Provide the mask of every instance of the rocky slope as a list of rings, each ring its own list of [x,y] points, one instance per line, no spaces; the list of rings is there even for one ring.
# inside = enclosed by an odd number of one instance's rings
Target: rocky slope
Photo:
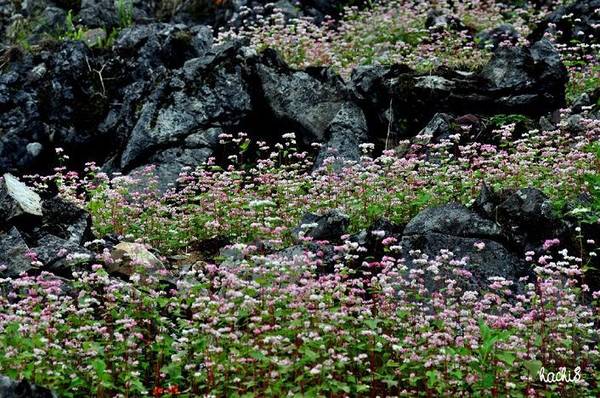
[[[469,263],[465,290],[483,292],[494,276],[508,282],[510,294],[524,294],[538,276],[528,257],[540,256],[557,246],[579,256],[588,269],[580,279],[592,290],[600,288],[600,267],[592,248],[600,239],[599,223],[577,217],[577,209],[594,206],[594,187],[557,212],[554,198],[520,180],[521,186],[494,190],[485,185],[465,188],[476,192],[473,203],[442,203],[411,213],[406,223],[379,219],[351,230],[352,218],[329,201],[318,213],[305,212],[285,239],[259,239],[241,243],[224,234],[195,240],[183,250],[162,253],[135,240],[114,226],[112,233],[94,235],[93,213],[99,211],[84,183],[69,193],[64,180],[51,182],[42,190],[25,183],[27,174],[49,175],[65,171],[82,172],[91,168],[105,176],[134,176],[152,169],[156,175],[158,192],[167,193],[155,217],[174,217],[173,206],[192,206],[199,202],[210,188],[184,184],[207,176],[186,172],[205,162],[220,170],[234,170],[222,140],[243,131],[248,140],[239,145],[247,163],[267,167],[259,162],[261,146],[287,145],[290,132],[294,132],[294,145],[314,160],[310,175],[333,179],[364,161],[365,148],[373,144],[372,156],[384,165],[388,155],[407,162],[422,158],[429,168],[448,166],[437,158],[440,146],[445,156],[461,158],[459,147],[500,153],[506,145],[494,121],[517,115],[513,142],[558,130],[570,137],[580,137],[586,148],[572,144],[575,158],[590,149],[599,126],[598,89],[582,95],[565,116],[567,82],[570,76],[559,48],[575,39],[595,49],[600,2],[581,0],[555,9],[533,28],[525,43],[514,28],[505,26],[478,33],[478,41],[490,43],[491,55],[482,67],[474,69],[439,67],[425,73],[403,64],[358,66],[345,79],[329,67],[293,68],[272,48],[258,52],[246,39],[215,40],[216,30],[239,29],[281,9],[286,18],[313,17],[317,24],[336,24],[325,16],[339,17],[343,5],[367,6],[367,2],[279,1],[273,6],[261,1],[135,1],[125,10],[123,3],[103,0],[58,1],[0,3],[0,28],[6,41],[0,60],[0,210],[0,293],[16,303],[15,295],[4,294],[12,280],[39,277],[70,299],[80,294],[80,273],[107,269],[106,283],[117,286],[124,281],[139,283],[138,265],[147,267],[142,283],[160,281],[157,297],[204,281],[200,276],[187,278],[196,264],[217,264],[221,269],[244,268],[248,253],[255,249],[263,259],[273,256],[284,262],[318,258],[315,275],[336,275],[341,262],[356,273],[355,280],[375,278],[389,254],[392,241],[406,269],[417,272],[424,263],[447,251]],[[48,390],[0,376],[0,397],[55,396]],[[428,35],[445,29],[468,30],[460,21],[433,10],[427,17]],[[141,199],[139,207],[152,206],[142,183],[123,194],[123,202]],[[60,36],[61,40],[48,40],[48,33],[69,30],[73,22],[86,27],[83,37]],[[38,18],[42,21],[29,29],[26,46],[13,45],[19,26]],[[423,290],[437,291],[440,279],[430,275],[421,280]],[[259,219],[260,207],[276,206],[254,201],[242,210]],[[418,190],[420,182],[409,181],[420,171],[417,165],[404,179]],[[315,189],[308,184],[295,187],[298,195]],[[554,148],[544,148],[530,156],[541,157]],[[346,246],[362,249],[343,257]],[[240,279],[260,280],[251,272]],[[236,244],[251,244],[254,249],[238,248]],[[202,221],[201,228],[220,221]],[[121,195],[116,187],[109,195]],[[250,178],[239,185],[252,185]],[[477,174],[477,164],[468,170]]]

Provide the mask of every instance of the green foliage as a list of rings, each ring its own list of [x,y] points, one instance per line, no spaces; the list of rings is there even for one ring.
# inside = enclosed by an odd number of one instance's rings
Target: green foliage
[[[133,23],[133,7],[132,0],[115,0],[115,6],[117,13],[120,27],[123,28],[131,26]]]
[[[524,123],[531,123],[532,119],[527,116],[520,114],[499,114],[490,118],[490,123],[492,126],[501,127],[509,124]]]

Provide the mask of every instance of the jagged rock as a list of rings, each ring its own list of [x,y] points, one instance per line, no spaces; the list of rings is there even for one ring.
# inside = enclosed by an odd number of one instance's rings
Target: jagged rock
[[[556,231],[559,225],[559,221],[553,212],[553,208],[551,203],[547,196],[537,189],[531,188],[524,188],[516,191],[496,207],[496,216],[499,222],[515,231],[525,234],[529,240],[552,238]]]
[[[23,272],[28,272],[31,268],[31,260],[25,256],[29,248],[17,229],[14,227],[6,234],[0,234],[0,278],[7,277],[16,277]]]
[[[331,74],[329,70],[318,68],[302,71],[291,71],[274,51],[268,51],[256,66],[256,72],[266,104],[269,110],[282,125],[300,134],[305,144],[309,145],[313,142],[324,142],[326,138],[326,133],[329,126],[345,104],[343,83],[339,77]]]
[[[449,204],[444,206],[428,208],[422,211],[411,220],[406,226],[403,233],[405,235],[420,235],[430,233],[438,233],[460,237],[483,238],[501,241],[503,238],[501,228],[494,222],[483,218],[474,212],[462,205],[456,204]]]
[[[331,210],[321,215],[309,213],[303,216],[299,226],[293,230],[293,234],[298,238],[302,237],[311,238],[314,240],[333,240],[337,239],[344,234],[349,224],[349,217],[338,210]]]
[[[179,68],[188,60],[206,55],[212,44],[212,34],[209,28],[202,26],[189,27],[181,24],[153,23],[146,25],[136,25],[123,29],[115,41],[113,48],[117,55],[126,61],[128,69],[128,75],[137,80],[144,78],[152,80],[156,74],[167,68]]]
[[[35,34],[47,33],[54,34],[65,31],[65,26],[67,14],[64,10],[58,7],[49,6],[44,9],[39,18],[41,22],[35,29]]]
[[[17,381],[2,375],[0,375],[0,397],[5,398],[57,398],[57,396],[51,391],[47,389],[31,383],[25,380]]]
[[[12,222],[19,218],[32,217],[42,217],[42,204],[41,197],[34,191],[21,182],[15,177],[10,174],[4,174],[2,181],[0,181],[0,221],[4,224]]]
[[[37,258],[43,265],[44,270],[67,278],[71,278],[71,270],[73,266],[84,264],[89,264],[94,258],[94,254],[87,249],[77,244],[50,234],[46,234],[37,240],[37,246],[30,250],[36,254]]]
[[[231,45],[219,48],[203,57],[190,60],[170,79],[159,85],[150,97],[146,99],[120,160],[120,167],[127,171],[142,164],[148,164],[147,159],[160,150],[171,148],[186,148],[186,139],[192,135],[208,131],[216,127],[225,127],[234,128],[240,125],[252,110],[252,105],[248,85],[244,78],[244,62],[237,59],[239,45]]]
[[[91,236],[91,229],[92,221],[89,213],[75,204],[67,201],[59,197],[54,197],[43,202],[43,210],[42,229],[46,232],[66,240],[73,243],[81,245]]]
[[[494,28],[482,31],[478,33],[475,37],[477,44],[480,48],[485,48],[489,46],[496,50],[501,42],[509,42],[513,45],[517,43],[520,36],[518,32],[512,25],[507,24],[503,24]]]
[[[558,53],[550,43],[544,40],[529,47],[499,47],[490,62],[478,74],[442,69],[427,75],[420,75],[403,65],[358,67],[352,74],[351,80],[354,94],[366,113],[372,140],[377,139],[380,144],[388,140],[394,142],[414,136],[438,113],[490,115],[500,113],[516,113],[534,116],[539,116],[564,105],[564,89],[567,78],[566,68],[558,59]]]
[[[153,14],[154,12],[151,1],[143,0],[82,0],[78,19],[83,24],[90,28],[103,28],[109,30],[119,26],[123,27],[132,22],[140,23],[147,22],[154,19]]]
[[[213,148],[215,144],[209,147],[193,148],[180,147],[170,148],[151,156],[145,161],[155,166],[153,173],[156,177],[158,182],[158,188],[162,193],[174,185],[183,168],[188,167],[193,169],[198,166],[204,164],[213,154]],[[135,175],[139,173],[143,173],[147,166],[141,166],[132,170],[131,175]],[[186,143],[190,143],[191,139],[186,139]]]
[[[345,161],[350,161],[359,162],[361,155],[360,144],[368,141],[368,129],[365,117],[361,109],[353,103],[344,103],[341,108],[329,125],[326,131],[326,143],[321,149],[315,162],[315,168],[320,167],[325,159],[330,156],[335,156],[336,160],[334,167],[339,167]]]
[[[427,145],[433,142],[438,142],[441,140],[447,139],[454,133],[451,123],[455,120],[451,115],[443,113],[436,113],[429,122],[416,136],[414,142],[421,145]]]
[[[446,249],[453,253],[456,260],[468,256],[467,268],[473,275],[470,282],[479,288],[486,287],[489,283],[488,278],[494,276],[503,277],[516,282],[520,277],[529,275],[530,271],[523,263],[517,255],[506,246],[507,237],[498,224],[482,217],[473,211],[461,205],[455,204],[425,209],[415,216],[405,227],[400,245],[402,249],[402,254],[410,266],[414,265],[412,251],[418,251],[432,259],[439,255],[441,250]]]
[[[600,0],[578,0],[569,4],[561,6],[544,19],[536,28],[529,37],[529,41],[536,41],[542,38],[545,33],[551,33],[557,35],[557,40],[561,43],[569,44],[573,41],[582,42],[591,44],[595,43],[599,43],[598,26],[600,23]]]
[[[0,172],[14,171],[25,172],[50,171],[55,164],[56,156],[53,149],[60,146],[70,153],[73,163],[80,164],[85,161],[102,159],[112,146],[110,137],[100,135],[97,127],[99,122],[104,118],[107,102],[98,73],[94,71],[102,68],[84,43],[66,41],[45,47],[39,51],[21,54],[0,71],[0,125],[3,131],[0,135]],[[41,145],[41,151],[28,152],[29,145],[35,143]]]

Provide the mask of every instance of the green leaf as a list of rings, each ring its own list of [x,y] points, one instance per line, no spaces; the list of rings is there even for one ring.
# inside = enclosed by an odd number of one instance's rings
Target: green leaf
[[[536,360],[525,361],[524,365],[528,370],[531,376],[537,376],[538,372],[542,368],[543,364],[540,360]]]
[[[509,352],[502,352],[496,354],[496,357],[503,362],[509,365],[512,365],[516,358],[516,355],[513,354]]]

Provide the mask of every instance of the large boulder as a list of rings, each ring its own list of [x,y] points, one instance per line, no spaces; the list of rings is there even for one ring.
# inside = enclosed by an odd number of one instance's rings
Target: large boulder
[[[417,266],[416,260],[425,255],[432,260],[439,256],[442,250],[448,250],[453,254],[455,259],[467,258],[466,269],[472,274],[469,283],[478,288],[482,288],[490,284],[488,278],[497,276],[517,282],[520,277],[529,275],[529,271],[516,254],[506,247],[505,242],[506,238],[499,225],[492,221],[484,218],[475,212],[461,205],[455,204],[450,204],[444,206],[425,209],[412,219],[405,227],[400,245],[402,250],[402,254],[409,266],[413,267]],[[430,279],[429,284],[433,283]]]
[[[473,274],[466,282],[475,289],[484,289],[491,283],[489,277],[499,277],[518,283],[519,278],[529,276],[530,272],[519,257],[499,242],[485,238],[461,237],[433,232],[422,234],[404,236],[400,243],[405,261],[411,267],[417,267],[415,260],[420,259],[422,254],[433,260],[441,254],[443,250],[447,250],[453,254],[453,258],[459,260],[467,257],[466,266],[462,267]],[[433,286],[433,281],[428,279],[428,286]]]
[[[280,131],[290,130],[299,133],[303,144],[308,147],[313,143],[325,144],[316,161],[316,167],[320,166],[325,158],[332,155],[342,160],[358,161],[360,157],[359,145],[368,140],[368,125],[362,109],[353,102],[350,93],[339,76],[334,74],[330,69],[313,68],[302,71],[291,70],[273,51],[267,51],[260,59],[255,68],[263,99],[268,112],[273,115],[276,128]]]
[[[193,167],[213,153],[216,142],[214,135],[215,129],[238,129],[244,124],[253,108],[249,85],[245,78],[246,64],[240,52],[240,44],[232,44],[214,49],[205,56],[187,61],[182,68],[174,72],[170,78],[159,84],[151,95],[145,99],[119,161],[119,168],[127,172],[141,166],[160,162],[163,167],[165,181],[174,181],[179,173],[176,167],[166,168],[164,162],[188,164]],[[177,151],[186,156],[188,161],[178,155]],[[164,152],[173,148],[176,153]]]
[[[274,51],[268,50],[256,66],[256,72],[267,108],[282,125],[300,134],[304,142],[309,145],[313,142],[324,142],[326,135],[326,130],[346,101],[343,83],[339,76],[333,75],[330,70],[318,68],[301,71],[292,71]]]
[[[442,69],[426,75],[419,74],[404,65],[360,67],[353,71],[351,79],[354,94],[366,113],[372,138],[382,144],[390,140],[394,142],[413,136],[425,126],[436,113],[493,115],[503,113],[516,113],[539,117],[551,110],[559,108],[564,104],[564,90],[567,79],[567,72],[556,49],[548,41],[543,40],[529,47],[499,47],[487,65],[479,72],[467,72]]]
[[[458,204],[449,204],[444,206],[428,208],[422,211],[413,218],[406,226],[403,233],[405,235],[416,235],[430,233],[436,233],[462,237],[482,238],[498,240],[503,240],[502,231],[498,224],[492,221],[481,217],[476,213],[462,205]]]
[[[485,217],[493,218],[501,225],[511,244],[517,251],[524,252],[530,250],[542,252],[544,240],[558,238],[569,238],[569,226],[556,216],[551,202],[548,197],[539,190],[534,188],[526,188],[512,191],[508,190],[500,192],[494,192],[485,186],[473,205],[474,209]]]
[[[530,41],[535,41],[540,39],[547,33],[554,34],[559,42],[569,44],[574,41],[592,44],[599,43],[598,27],[600,23],[600,0],[579,0],[569,3],[558,8],[544,19],[536,28],[529,37]]]
[[[62,147],[70,153],[72,162],[77,163],[92,160],[102,160],[112,146],[110,137],[99,133],[97,125],[103,118],[108,106],[106,87],[103,83],[108,76],[98,72],[103,69],[101,63],[83,42],[64,42],[48,44],[39,51],[18,54],[0,70],[0,173],[9,171],[32,172],[51,172],[52,166],[56,164],[55,147]]]

